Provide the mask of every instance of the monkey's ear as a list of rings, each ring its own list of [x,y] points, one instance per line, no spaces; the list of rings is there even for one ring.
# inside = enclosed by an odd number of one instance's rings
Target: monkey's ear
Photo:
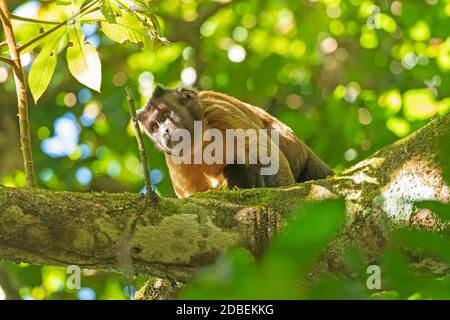
[[[197,93],[194,91],[186,89],[178,89],[177,92],[178,97],[179,101],[182,105],[189,106],[190,106],[194,105],[197,101]]]

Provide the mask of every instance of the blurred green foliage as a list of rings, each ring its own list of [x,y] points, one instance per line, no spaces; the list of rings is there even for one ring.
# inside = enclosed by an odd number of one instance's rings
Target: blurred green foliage
[[[261,261],[255,262],[252,256],[243,249],[237,249],[222,258],[216,265],[202,271],[198,276],[195,285],[186,287],[180,298],[204,299],[299,299],[318,294],[312,288],[308,288],[304,280],[316,260],[323,252],[327,244],[339,230],[344,222],[345,214],[344,200],[332,200],[314,204],[305,204],[298,209],[298,214],[291,218],[282,234],[275,239],[267,253]],[[338,278],[331,282],[339,282]],[[325,283],[320,281],[319,286]]]
[[[260,261],[256,261],[248,252],[242,249],[237,249],[222,257],[215,265],[198,272],[194,283],[183,289],[180,298],[191,299],[450,299],[450,276],[438,276],[424,273],[419,275],[420,266],[412,267],[415,261],[397,248],[399,244],[418,254],[425,254],[436,258],[444,263],[443,273],[450,263],[450,238],[443,233],[424,230],[398,229],[393,234],[395,241],[383,253],[379,261],[372,265],[365,262],[357,250],[352,248],[345,253],[344,265],[339,268],[349,274],[341,277],[320,269],[321,265],[317,263],[327,246],[342,226],[345,218],[345,206],[343,200],[328,200],[318,203],[306,203],[297,210],[296,215],[287,222],[287,226],[274,240],[266,254]],[[449,221],[450,206],[435,202],[421,202],[418,206],[430,209],[445,221]],[[373,272],[371,266],[379,270],[380,287],[370,287]]]
[[[265,0],[233,1],[167,0],[155,4],[163,31],[171,44],[157,47],[115,44],[94,25],[83,24],[83,32],[90,43],[97,47],[102,63],[102,93],[92,92],[70,77],[65,60],[59,59],[53,80],[37,106],[30,108],[33,151],[40,186],[55,190],[99,190],[140,192],[144,186],[140,163],[125,100],[124,86],[129,83],[141,93],[140,105],[146,104],[156,82],[170,87],[181,86],[220,91],[264,108],[287,124],[337,172],[424,125],[432,118],[450,110],[450,0],[402,1],[320,0],[287,1]],[[310,245],[320,249],[338,226],[340,208],[337,202],[322,205],[335,206],[336,222],[325,235],[311,234],[313,240],[297,239],[300,247],[291,249],[286,240],[296,236],[291,231],[282,236],[263,263],[257,264],[244,252],[238,250],[223,259],[219,279],[205,275],[198,287],[186,292],[189,297],[231,297],[251,297],[259,287],[258,297],[269,297],[269,283],[257,285],[255,275],[260,275],[273,285],[279,297],[368,297],[363,281],[345,282],[332,276],[326,277],[314,287],[294,292],[291,284],[278,272],[271,273],[278,262],[289,260],[285,253]],[[63,288],[65,269],[2,264],[0,284],[23,298],[43,299],[60,298],[77,298],[77,293]],[[409,277],[407,262],[393,249],[384,259],[396,291],[385,293],[383,298],[446,297],[426,290],[406,288]],[[96,298],[127,298],[126,286],[143,281],[100,272],[90,276],[83,276],[82,286],[94,289]],[[147,141],[153,183],[163,196],[174,196],[162,154]],[[15,14],[44,19],[58,19],[48,8],[46,1],[9,2]],[[0,110],[15,109],[14,83],[8,65],[0,63]],[[0,183],[9,186],[25,186],[25,178],[19,157],[6,175],[0,177]],[[36,26],[16,20],[14,26],[19,42],[40,30]],[[299,278],[315,256],[309,256],[282,266],[296,269]],[[28,71],[36,53],[30,50],[21,57]],[[1,134],[10,143],[9,148],[19,148],[16,135],[8,136]],[[239,293],[231,284],[238,280],[249,285]],[[304,217],[312,225],[326,224],[318,214],[317,221],[308,215]],[[448,289],[448,279],[431,279],[440,283]],[[230,275],[230,265],[243,272]],[[212,293],[212,283],[221,289]],[[358,273],[366,279],[365,269]],[[272,283],[272,276],[281,283]],[[355,253],[352,261],[359,261]],[[302,228],[298,223],[291,228]]]

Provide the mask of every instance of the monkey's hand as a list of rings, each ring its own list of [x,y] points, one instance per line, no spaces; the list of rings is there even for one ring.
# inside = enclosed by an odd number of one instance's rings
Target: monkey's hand
[[[226,185],[231,189],[235,187],[242,188],[274,187],[276,185],[274,176],[270,175],[261,175],[261,166],[256,164],[249,165],[245,164],[232,164],[226,166],[223,173],[226,181]]]

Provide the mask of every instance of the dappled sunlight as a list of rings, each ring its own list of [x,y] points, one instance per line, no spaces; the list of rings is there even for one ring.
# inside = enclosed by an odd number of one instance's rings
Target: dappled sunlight
[[[411,160],[406,162],[390,175],[390,181],[382,188],[379,196],[374,199],[374,202],[382,208],[384,212],[393,218],[402,220],[409,219],[414,210],[414,203],[418,201],[427,200],[432,200],[449,201],[449,187],[445,182],[442,177],[440,170],[431,166],[428,162],[421,160]]]
[[[372,158],[366,159],[361,161],[353,166],[347,169],[342,172],[342,175],[349,175],[356,171],[360,170],[375,169],[381,167],[385,160],[386,159],[378,157],[374,157]]]
[[[336,197],[336,194],[331,191],[327,188],[323,186],[316,184],[311,184],[309,193],[307,197],[307,198],[318,199],[316,200],[322,199],[326,199]]]
[[[349,177],[357,184],[366,183],[378,185],[379,183],[377,178],[375,177],[371,177],[368,175],[362,172],[361,172]]]

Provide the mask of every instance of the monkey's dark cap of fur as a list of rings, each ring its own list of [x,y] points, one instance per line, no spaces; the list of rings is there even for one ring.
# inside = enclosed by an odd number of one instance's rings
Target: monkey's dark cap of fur
[[[153,99],[157,99],[162,96],[163,96],[166,91],[162,86],[158,85],[157,85],[153,93],[152,98]]]

